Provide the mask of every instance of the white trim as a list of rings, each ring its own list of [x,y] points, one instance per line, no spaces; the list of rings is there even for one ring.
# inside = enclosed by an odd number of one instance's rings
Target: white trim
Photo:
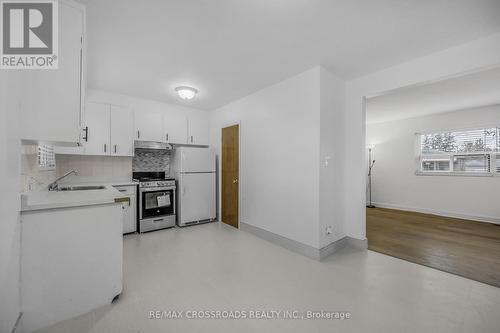
[[[283,236],[274,233],[256,226],[241,221],[241,230],[252,234],[267,241],[314,260],[320,261],[342,249],[348,247],[352,250],[366,250],[368,246],[368,241],[366,238],[362,239],[353,238],[348,236],[345,236],[321,248],[317,248]]]
[[[428,171],[430,172],[422,171],[417,171],[416,170],[415,175],[420,176],[448,176],[469,177],[494,177],[495,175],[494,173],[488,172],[475,172],[465,173],[461,172],[439,171]]]
[[[430,209],[413,207],[393,204],[387,203],[374,203],[375,207],[393,209],[407,211],[422,213],[454,218],[471,220],[476,221],[488,223],[499,224],[500,226],[500,218],[496,217],[483,216],[479,216],[466,214],[450,212]]]

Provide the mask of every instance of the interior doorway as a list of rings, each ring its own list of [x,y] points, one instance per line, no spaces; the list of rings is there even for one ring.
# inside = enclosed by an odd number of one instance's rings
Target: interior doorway
[[[460,75],[397,89],[365,99],[367,192],[366,199],[366,234],[368,241],[368,249],[492,285],[500,287],[500,278],[497,273],[500,269],[500,208],[490,200],[498,190],[500,169],[500,67],[492,67]]]
[[[239,228],[239,125],[233,125],[228,127],[222,128],[221,154],[222,156],[221,167],[222,180],[221,193],[221,221],[236,228]]]

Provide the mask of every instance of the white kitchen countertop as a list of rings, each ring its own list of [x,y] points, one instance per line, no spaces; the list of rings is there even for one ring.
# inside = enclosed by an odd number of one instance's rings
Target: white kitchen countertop
[[[67,186],[76,185],[101,185],[107,187],[104,189],[72,191],[48,191],[47,186],[43,186],[42,189],[38,190],[21,193],[21,212],[72,207],[107,204],[114,204],[116,198],[122,198],[125,196],[112,186],[118,186],[137,185],[137,183],[129,179],[98,179],[90,177],[73,177],[58,183],[61,185]]]
[[[102,185],[119,186],[138,185],[138,182],[134,181],[129,178],[118,177],[114,178],[107,177],[75,176],[69,177],[63,180],[58,184],[65,185],[83,185],[81,184],[90,185]]]

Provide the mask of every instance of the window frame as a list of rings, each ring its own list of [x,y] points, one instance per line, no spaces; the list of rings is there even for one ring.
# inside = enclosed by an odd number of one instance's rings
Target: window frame
[[[452,132],[482,130],[488,128],[500,128],[500,126],[483,126],[481,127],[467,128],[443,130],[437,130],[422,132],[416,132],[414,136],[415,144],[415,175],[424,176],[448,176],[471,177],[500,177],[500,170],[497,171],[497,159],[500,159],[500,151],[480,153],[476,152],[454,152],[431,155],[422,154],[421,137],[424,135]],[[454,158],[457,156],[464,156],[467,155],[489,155],[489,172],[463,172],[453,171],[454,165]],[[434,171],[427,170],[423,170],[422,164],[425,159],[433,160],[433,156],[437,160],[442,160],[449,159],[449,171],[433,170]]]

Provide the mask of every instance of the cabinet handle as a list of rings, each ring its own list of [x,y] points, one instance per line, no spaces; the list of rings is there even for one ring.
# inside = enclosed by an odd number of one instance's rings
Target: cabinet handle
[[[107,146],[108,145],[104,144],[104,152],[108,151],[107,150]]]
[[[169,135],[167,132],[166,134],[166,139],[167,143],[169,139]]]
[[[117,146],[115,143],[114,148],[114,153],[117,153]]]
[[[191,134],[191,143],[193,143],[193,136]]]
[[[87,125],[84,130],[85,134],[85,137],[83,139],[86,141],[84,142],[88,142],[88,134],[89,130]]]
[[[137,133],[137,137],[139,140],[140,136],[140,130],[138,130]]]

